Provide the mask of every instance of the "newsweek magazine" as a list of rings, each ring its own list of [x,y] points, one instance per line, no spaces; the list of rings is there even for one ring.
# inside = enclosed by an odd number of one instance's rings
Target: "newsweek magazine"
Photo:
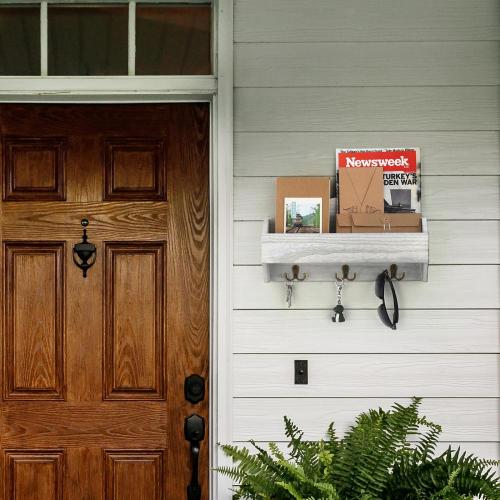
[[[336,149],[337,187],[337,197],[338,195],[338,168],[383,167],[384,191],[384,213],[421,213],[420,156],[420,148],[382,148],[380,149]]]

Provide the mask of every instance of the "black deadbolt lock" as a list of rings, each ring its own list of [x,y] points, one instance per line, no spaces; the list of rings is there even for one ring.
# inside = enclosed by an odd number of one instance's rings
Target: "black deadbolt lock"
[[[200,441],[204,440],[205,426],[204,418],[196,414],[193,414],[185,419],[185,424],[184,429],[186,441],[187,440],[191,442],[196,441]]]
[[[186,400],[194,404],[204,400],[205,395],[205,382],[204,378],[196,374],[192,374],[185,379],[184,390]]]

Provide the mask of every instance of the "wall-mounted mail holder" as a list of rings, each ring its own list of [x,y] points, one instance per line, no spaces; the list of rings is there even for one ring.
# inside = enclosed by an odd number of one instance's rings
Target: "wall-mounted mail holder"
[[[363,233],[281,234],[271,232],[273,224],[271,220],[265,220],[261,241],[261,260],[263,267],[265,281],[285,281],[292,275],[292,266],[299,266],[300,276],[306,276],[307,281],[328,282],[335,281],[337,273],[341,277],[347,269],[349,278],[355,275],[355,281],[374,281],[377,275],[385,269],[391,269],[399,278],[404,277],[404,281],[428,281],[429,248],[427,220],[422,218],[422,233]]]

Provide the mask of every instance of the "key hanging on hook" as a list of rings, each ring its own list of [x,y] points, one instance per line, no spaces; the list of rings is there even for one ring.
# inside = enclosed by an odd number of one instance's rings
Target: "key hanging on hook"
[[[287,272],[284,274],[286,290],[286,301],[289,309],[292,305],[293,289],[295,283],[303,281],[306,279],[307,275],[306,273],[303,273],[302,278],[299,278],[299,274],[300,268],[298,265],[292,265],[292,278],[289,277]]]
[[[285,282],[286,290],[286,301],[289,309],[291,308],[292,304],[293,290],[294,282],[293,280],[291,281]]]
[[[337,298],[337,304],[333,310],[334,312],[332,316],[332,322],[345,322],[345,318],[343,312],[344,312],[344,308],[342,304],[342,293],[344,285],[344,279],[337,276],[336,278]]]

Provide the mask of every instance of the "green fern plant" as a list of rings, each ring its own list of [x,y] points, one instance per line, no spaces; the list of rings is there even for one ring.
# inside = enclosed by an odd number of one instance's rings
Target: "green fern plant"
[[[237,486],[234,493],[234,499],[293,500],[470,500],[477,498],[492,500],[500,500],[500,487],[494,468],[499,462],[482,460],[472,455],[450,449],[435,457],[435,451],[441,431],[440,427],[419,415],[420,399],[415,397],[408,406],[396,404],[388,411],[380,409],[361,413],[343,438],[339,439],[336,435],[333,423],[328,427],[326,439],[318,441],[307,441],[303,439],[303,432],[289,419],[285,417],[285,432],[289,442],[287,456],[272,442],[267,451],[251,440],[254,451],[229,445],[222,445],[223,450],[236,464],[231,467],[222,467],[217,470],[230,477]]]

